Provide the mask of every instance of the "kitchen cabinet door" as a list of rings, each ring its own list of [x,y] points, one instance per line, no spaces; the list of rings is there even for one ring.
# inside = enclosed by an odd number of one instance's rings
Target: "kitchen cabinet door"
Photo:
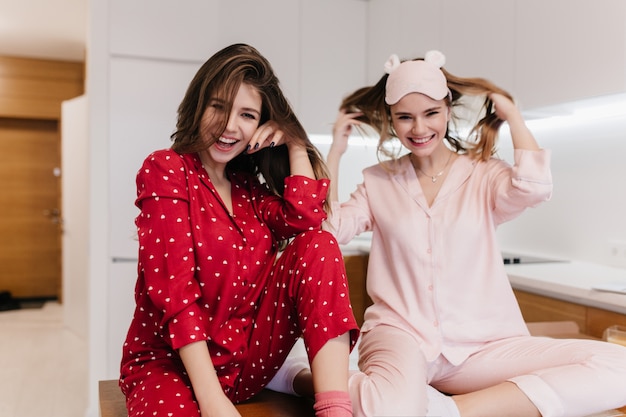
[[[450,0],[435,2],[424,0],[370,0],[368,12],[368,77],[370,81],[380,78],[382,62],[394,51],[404,58],[421,56],[430,49],[440,49],[447,57],[446,68],[456,75],[485,77],[511,92],[524,110],[537,108],[590,97],[623,92],[626,88],[626,36],[626,2],[619,0],[599,0],[595,2],[579,0],[480,0],[469,2]]]
[[[330,134],[340,103],[344,96],[366,84],[366,71],[367,41],[366,22],[368,3],[361,0],[317,0],[317,1],[301,1],[300,50],[300,70],[299,101],[297,105],[297,112],[303,124],[309,133]]]
[[[602,338],[604,330],[608,327],[615,324],[626,325],[626,315],[621,314],[606,310],[566,301],[518,290],[514,290],[515,294],[526,322],[573,321],[578,325],[581,333],[596,338]]]
[[[135,306],[134,297],[134,289],[137,277],[137,264],[136,260],[120,261],[109,263],[109,272],[108,289],[112,299],[111,306],[107,311],[106,324],[106,332],[107,336],[106,341],[107,346],[106,367],[106,374],[105,378],[109,379],[118,378],[123,344],[130,324],[133,316]]]
[[[524,291],[516,290],[514,291],[525,321],[530,322],[563,321],[572,321],[578,324],[581,333],[587,333],[586,328],[586,307],[581,305],[571,303],[560,300],[526,292]]]
[[[193,60],[202,62],[211,54],[216,51],[219,45],[218,26],[218,0],[169,2],[146,0],[109,0],[109,51],[111,55],[188,61]]]
[[[183,97],[189,83],[199,66],[198,64],[116,57],[110,60],[109,141],[109,186],[111,198],[109,202],[110,240],[110,255],[114,258],[132,258],[137,256],[136,228],[133,220],[140,213],[134,204],[136,196],[135,176],[144,159],[153,151],[171,146],[170,136],[175,130],[178,106]]]
[[[601,309],[591,307],[587,307],[587,333],[592,336],[602,339],[605,329],[613,325],[622,325],[626,326],[626,316],[621,314]]]
[[[626,2],[619,0],[600,0],[592,2],[581,0],[517,0],[515,29],[517,33],[515,45],[510,45],[516,50],[515,89],[527,109],[609,94],[623,92],[626,86],[626,38],[624,34],[626,26]]]

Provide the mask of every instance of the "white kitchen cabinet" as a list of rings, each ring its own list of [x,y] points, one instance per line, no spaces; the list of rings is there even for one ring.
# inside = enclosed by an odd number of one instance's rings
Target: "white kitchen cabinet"
[[[114,56],[148,60],[158,66],[160,60],[194,64],[198,68],[214,53],[227,45],[238,42],[247,43],[255,47],[270,60],[290,97],[298,97],[299,73],[299,2],[288,0],[270,0],[262,2],[247,0],[219,0],[168,2],[110,0],[110,54]]]
[[[367,2],[360,0],[320,0],[312,1],[274,0],[267,2],[259,2],[255,0],[219,1],[219,30],[220,44],[225,45],[236,42],[244,42],[255,46],[271,63],[281,83],[281,87],[308,133],[330,133],[340,101],[345,93],[365,83],[366,32]]]
[[[114,262],[109,265],[109,269],[108,290],[110,294],[115,294],[107,311],[105,323],[106,335],[106,375],[102,378],[111,379],[115,379],[119,377],[120,364],[123,344],[131,321],[134,313],[135,304],[134,301],[134,291],[137,275],[137,262],[132,260]]]
[[[284,92],[307,130],[312,133],[329,133],[340,101],[344,93],[365,83],[366,31],[367,2],[360,0],[344,0],[340,2],[329,0],[315,1],[271,0],[260,2],[253,0],[221,0],[172,3],[143,0],[130,2],[110,0],[110,52],[113,57],[143,59],[159,66],[159,61],[193,63],[198,67],[211,55],[224,46],[238,42],[247,43],[258,49],[271,63],[280,81]]]
[[[446,0],[435,2],[424,0],[371,0],[369,11],[368,70],[369,83],[374,83],[384,74],[383,65],[391,53],[397,53],[401,59],[421,58],[428,50],[439,49],[446,57],[445,68],[455,75],[487,78],[506,89],[513,89],[515,82],[515,51],[513,47],[515,34],[511,22],[515,20],[515,0],[480,0],[469,2],[454,0]]]
[[[441,27],[442,49],[448,57],[446,68],[455,75],[466,77],[477,77],[486,78],[517,96],[516,75],[515,21],[516,13],[515,0],[475,0],[470,2],[456,1],[444,1]]]
[[[434,2],[427,0],[370,0],[368,9],[367,74],[368,83],[372,85],[378,81],[384,73],[384,64],[391,54],[395,53],[402,59],[408,59],[422,56],[427,51],[433,49],[441,49],[443,53],[448,54],[443,48],[441,37],[441,23],[444,19],[443,14],[443,1]]]
[[[219,45],[218,28],[218,0],[188,0],[177,2],[145,0],[109,0],[109,26],[108,33],[110,54],[114,55],[173,60],[199,60],[204,61],[203,57],[214,52]]]
[[[301,66],[300,57],[300,17],[301,1],[285,0],[270,0],[266,1],[246,0],[219,0],[218,36],[220,48],[233,43],[247,43],[254,47],[268,59],[280,81],[283,91],[291,103],[298,103],[300,96],[300,70]]]
[[[591,2],[583,0],[516,0],[516,88],[526,107],[537,107],[608,94],[624,92],[626,85],[626,3],[621,0],[602,0]]]
[[[516,97],[523,109],[531,109],[594,96],[623,92],[626,87],[626,2],[619,0],[601,0],[594,2],[578,0],[480,0],[469,2],[458,0],[444,0],[437,2],[422,0],[369,0],[368,77],[371,83],[382,75],[382,63],[392,51],[404,58],[422,56],[428,49],[440,49],[447,57],[446,68],[457,75],[485,77],[506,89]]]
[[[366,84],[367,33],[366,29],[367,3],[361,0],[316,0],[318,1],[302,1],[302,17],[300,31],[300,100],[297,104],[297,111],[305,128],[311,133],[331,133],[332,125],[336,118],[339,105],[345,95]]]
[[[183,97],[189,83],[197,69],[197,64],[184,62],[147,60],[119,57],[115,57],[110,60],[109,140],[110,168],[108,172],[111,199],[109,203],[110,235],[109,244],[111,257],[124,258],[136,257],[137,253],[136,227],[133,220],[139,212],[134,203],[136,196],[135,176],[143,161],[152,151],[169,147],[171,143],[170,136],[175,130],[178,106]]]

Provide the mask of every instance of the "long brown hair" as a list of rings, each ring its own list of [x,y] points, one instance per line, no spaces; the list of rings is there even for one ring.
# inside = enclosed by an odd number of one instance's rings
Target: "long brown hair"
[[[276,121],[289,140],[300,142],[306,147],[316,178],[329,178],[328,170],[318,150],[311,142],[280,88],[279,82],[269,62],[254,48],[245,44],[233,44],[217,52],[204,63],[194,76],[178,109],[178,118],[176,130],[171,136],[173,142],[172,149],[179,153],[194,153],[211,146],[219,137],[210,135],[208,140],[202,140],[201,119],[211,99],[217,97],[224,101],[226,107],[225,115],[230,113],[234,99],[241,83],[249,84],[258,91],[262,99],[260,125],[270,120]],[[284,191],[284,178],[290,175],[289,158],[286,145],[282,145],[249,154],[244,152],[236,157],[227,164],[227,170],[245,171],[255,175],[261,175],[271,190],[276,194],[282,196]],[[225,117],[218,132],[224,131],[229,120]]]
[[[460,138],[455,130],[448,127],[446,134],[446,139],[455,152],[466,153],[474,159],[488,160],[496,151],[496,141],[498,130],[504,121],[495,116],[493,101],[488,96],[492,93],[499,93],[511,98],[510,94],[484,78],[463,78],[454,75],[441,68],[446,77],[451,96],[444,99],[446,103],[452,110],[452,123],[462,126],[467,124],[468,120],[463,120],[468,110],[478,112],[478,120],[472,125],[466,138]],[[388,74],[384,74],[375,85],[361,88],[344,98],[340,106],[340,110],[363,113],[358,120],[372,127],[380,137],[378,145],[379,158],[383,156],[393,160],[397,155],[389,150],[387,143],[396,137],[391,118],[390,108],[385,101],[385,91]],[[463,100],[469,96],[478,99],[480,103],[477,107],[475,101],[469,102]]]

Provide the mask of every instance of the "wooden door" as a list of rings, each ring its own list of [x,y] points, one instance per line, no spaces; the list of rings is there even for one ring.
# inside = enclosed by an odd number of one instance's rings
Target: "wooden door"
[[[61,205],[60,172],[60,135],[58,122],[51,120],[39,120],[0,118],[0,181],[2,185],[0,195],[0,291],[7,290],[15,297],[22,298],[45,297],[59,297],[61,293],[61,241],[62,225],[60,209]]]

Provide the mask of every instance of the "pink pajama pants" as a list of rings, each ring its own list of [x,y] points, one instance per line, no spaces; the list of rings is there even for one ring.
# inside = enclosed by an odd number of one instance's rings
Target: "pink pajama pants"
[[[425,359],[415,338],[403,330],[382,324],[364,334],[359,349],[359,367],[362,372],[356,373],[350,378],[350,391],[356,417],[411,416],[425,416],[427,411],[426,384],[430,385],[447,394],[460,394],[474,391],[508,381],[515,383],[527,396],[539,410],[543,417],[569,417],[582,416],[626,405],[626,347],[599,341],[523,336],[488,343],[459,365],[452,365],[442,355],[431,363]]]

